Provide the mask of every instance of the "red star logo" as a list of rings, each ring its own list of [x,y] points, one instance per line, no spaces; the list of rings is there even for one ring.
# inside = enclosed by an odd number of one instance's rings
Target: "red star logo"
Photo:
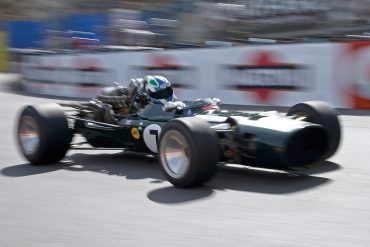
[[[177,70],[181,69],[181,66],[172,61],[174,61],[174,58],[170,56],[161,54],[154,54],[149,57],[150,64],[151,64],[150,68],[155,69],[170,69]],[[189,85],[182,85],[175,81],[170,82],[172,83],[173,88],[176,88],[177,90],[185,87]]]
[[[153,55],[150,57],[150,61],[153,66],[161,68],[178,68],[180,67],[171,61],[173,60],[170,56],[162,55]]]
[[[283,63],[281,63],[277,62],[276,54],[272,52],[263,51],[261,52],[257,52],[250,57],[248,57],[247,63],[248,65],[265,66],[270,66],[283,65]],[[258,101],[262,102],[263,103],[270,102],[275,95],[276,97],[276,89],[274,90],[267,88],[257,88],[253,89],[242,89],[242,91],[246,91],[254,93]]]
[[[349,94],[351,101],[352,106],[357,109],[369,109],[370,107],[370,98],[364,96],[360,93],[359,93],[361,89],[357,84],[358,83],[352,83],[351,87],[347,91]],[[366,41],[361,41],[363,42],[356,42],[351,44],[352,46],[352,50],[356,52],[355,54],[357,57],[360,51],[361,53],[361,49],[369,47],[370,43],[370,42]],[[367,80],[368,81],[370,81],[370,62],[367,62],[364,73]],[[356,77],[354,81],[358,80],[357,79]]]
[[[81,70],[84,71],[99,71],[101,70],[101,66],[100,66],[98,61],[96,59],[90,58],[77,58],[75,61],[75,66]]]

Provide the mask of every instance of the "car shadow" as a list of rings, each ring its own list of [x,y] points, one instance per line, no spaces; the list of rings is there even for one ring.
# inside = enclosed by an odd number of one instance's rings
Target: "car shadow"
[[[308,173],[313,174],[331,171],[342,168],[338,164],[327,161],[320,165],[324,167],[323,169],[315,168],[310,168],[306,174],[302,172],[298,174],[279,171],[255,169],[250,167],[245,167],[220,166],[215,176],[207,183],[202,187],[194,189],[181,189],[169,186],[153,190],[147,194],[149,199],[158,203],[171,204],[180,203],[189,201],[189,198],[202,198],[202,196],[210,196],[215,191],[231,190],[255,193],[282,195],[313,189],[333,181],[328,178],[309,175]]]
[[[155,182],[162,182],[166,180],[159,170],[157,164],[157,158],[152,156],[139,153],[129,152],[119,152],[112,154],[88,154],[78,153],[68,156],[67,161],[70,165],[64,167],[63,169],[71,171],[88,171],[97,172],[109,175],[122,176],[127,179],[136,180],[138,179],[153,178]]]
[[[86,171],[97,172],[108,175],[119,176],[132,180],[151,178],[150,183],[161,184],[165,186],[154,190],[147,193],[148,199],[157,203],[170,204],[174,204],[187,202],[209,198],[217,191],[230,190],[255,193],[282,195],[313,189],[331,182],[330,179],[322,176],[312,175],[337,170],[342,166],[327,160],[320,165],[310,169],[306,173],[294,174],[279,171],[255,169],[247,167],[220,166],[215,176],[207,183],[202,187],[187,189],[182,189],[173,187],[166,181],[159,168],[157,158],[149,155],[127,152],[95,154],[75,153],[66,157],[64,161],[58,164],[54,164],[45,166],[38,166],[27,164],[22,164],[6,167],[0,171],[3,176],[16,177],[30,176],[63,170],[74,171],[72,172]]]
[[[95,154],[75,153],[71,155],[67,155],[60,163],[47,165],[33,165],[28,163],[11,166],[1,169],[0,174],[11,177],[18,177],[29,176],[46,173],[53,172],[60,170],[65,170],[78,172],[89,171],[102,173],[108,175],[124,176],[128,179],[141,179],[150,177],[162,181],[165,179],[157,168],[157,160],[155,157],[131,152],[120,152],[116,153],[103,153]]]
[[[305,175],[309,175],[320,174],[333,171],[342,169],[342,167],[336,163],[335,163],[331,161],[325,161],[318,165],[312,166],[300,172]]]
[[[40,166],[34,165],[32,165],[28,163],[23,163],[25,164],[20,164],[3,168],[0,172],[2,175],[10,177],[22,177],[36,175],[52,172],[60,170],[62,168],[61,164],[53,164]]]
[[[324,184],[331,182],[329,178],[304,174],[302,173],[298,174],[272,170],[255,169],[250,167],[241,167],[221,166],[218,171],[218,174],[207,184],[211,187],[218,190],[230,190],[245,191],[257,193],[276,194],[287,194],[315,188]]]

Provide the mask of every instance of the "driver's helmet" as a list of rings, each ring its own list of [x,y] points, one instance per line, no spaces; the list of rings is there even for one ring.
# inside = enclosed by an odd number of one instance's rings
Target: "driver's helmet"
[[[168,102],[173,101],[173,90],[170,82],[165,77],[156,75],[154,76],[146,76],[144,79],[145,84],[144,88],[147,95],[153,104],[165,104]]]

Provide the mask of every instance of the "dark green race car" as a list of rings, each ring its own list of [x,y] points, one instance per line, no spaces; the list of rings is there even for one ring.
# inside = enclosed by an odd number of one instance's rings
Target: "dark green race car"
[[[217,106],[217,102],[211,99],[204,99],[186,103],[184,108],[169,112],[163,111],[160,105],[150,104],[138,112],[124,116],[115,115],[115,123],[109,121],[98,106],[92,102],[51,104],[36,106],[26,106],[19,115],[17,136],[20,149],[25,158],[33,164],[47,164],[59,162],[70,148],[75,148],[78,144],[71,144],[72,137],[77,134],[83,136],[93,148],[112,148],[158,155],[161,170],[170,183],[178,187],[189,187],[201,185],[212,177],[219,163],[223,162],[282,170],[297,170],[313,164],[317,165],[334,154],[340,144],[341,128],[336,112],[327,103],[316,101],[300,103],[290,108],[288,114],[284,115],[274,112],[251,113],[222,110]]]

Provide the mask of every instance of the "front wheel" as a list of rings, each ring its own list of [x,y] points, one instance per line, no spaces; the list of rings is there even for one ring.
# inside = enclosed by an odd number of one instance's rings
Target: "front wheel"
[[[204,120],[197,118],[189,117],[187,118],[180,118],[172,120],[164,126],[160,137],[159,146],[159,153],[161,170],[170,183],[177,187],[184,188],[198,186],[209,180],[214,174],[217,168],[218,154],[219,156],[216,136],[214,132],[210,129],[208,124]]]

